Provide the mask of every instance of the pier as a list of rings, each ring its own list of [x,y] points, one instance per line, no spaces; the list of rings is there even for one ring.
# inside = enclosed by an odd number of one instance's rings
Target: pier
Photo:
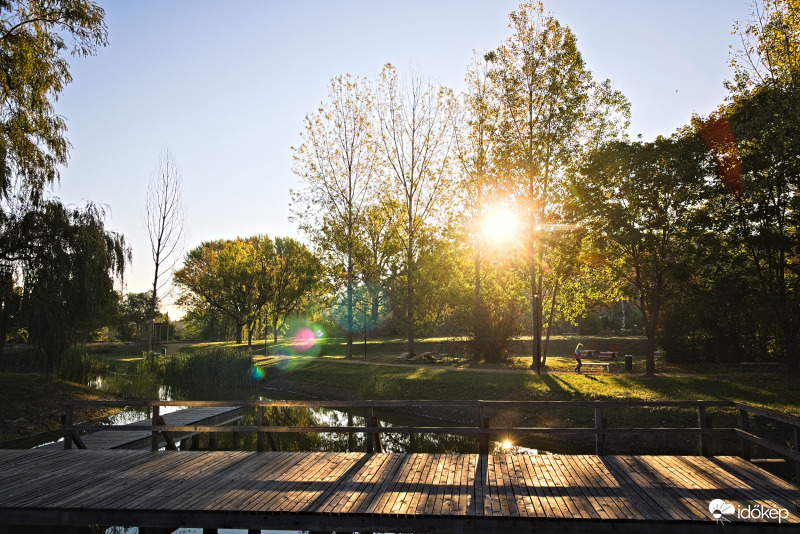
[[[90,526],[141,526],[145,531],[168,532],[181,527],[222,528],[368,532],[643,532],[673,532],[679,528],[689,532],[787,532],[798,527],[798,487],[749,463],[743,447],[741,456],[504,454],[447,454],[358,452],[69,450],[0,450],[0,530],[26,526],[61,532],[65,528]],[[551,433],[606,433],[679,431],[697,435],[703,446],[708,436],[727,434],[749,444],[770,445],[767,439],[740,428],[711,428],[699,418],[697,428],[671,429],[623,429],[597,424],[595,428],[549,429]],[[386,432],[424,431],[421,427],[379,427],[372,422],[360,427],[322,427],[232,426],[226,430],[266,432],[313,431],[360,431],[370,436]],[[729,402],[726,406],[749,415],[772,417],[795,429],[799,419]],[[479,422],[476,426],[447,427],[480,436],[498,430]],[[800,460],[800,453],[773,442],[790,461]],[[155,425],[150,432],[177,432],[185,428]],[[718,499],[726,506],[716,517],[709,505]],[[193,431],[222,432],[226,427],[197,427]],[[709,406],[696,402],[684,406],[702,412]],[[462,403],[483,411],[497,405]],[[253,407],[286,403],[252,400]],[[356,402],[369,413],[378,403]],[[80,425],[65,426],[65,432],[74,432]],[[592,406],[602,411],[604,403]],[[546,429],[526,429],[540,433]]]

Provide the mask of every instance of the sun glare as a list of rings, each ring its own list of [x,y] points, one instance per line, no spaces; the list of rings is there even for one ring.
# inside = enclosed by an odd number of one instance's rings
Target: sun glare
[[[482,228],[482,233],[485,238],[493,241],[500,242],[508,241],[512,239],[516,233],[518,228],[518,222],[514,213],[505,209],[494,209],[487,214],[484,218]]]

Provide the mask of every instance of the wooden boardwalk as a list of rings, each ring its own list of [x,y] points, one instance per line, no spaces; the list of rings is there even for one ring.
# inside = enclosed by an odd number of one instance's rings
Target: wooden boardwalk
[[[219,426],[229,424],[242,418],[242,407],[192,407],[162,415],[166,424],[177,426],[190,426],[194,425],[213,426]],[[144,430],[103,430],[80,437],[88,449],[150,449],[152,440],[152,432]],[[176,432],[172,437],[176,442],[194,436],[198,432]],[[128,424],[130,426],[153,426],[152,417]],[[61,449],[65,448],[63,442],[55,442],[40,448],[45,449],[56,448]],[[159,435],[159,444],[163,447],[166,443],[162,435]]]
[[[154,527],[257,528],[314,530],[448,532],[548,531],[571,532],[672,532],[676,529],[726,532],[782,532],[797,528],[799,489],[737,457],[662,456],[399,454],[268,452],[135,451],[117,450],[33,450],[0,450],[0,525],[134,525]],[[709,511],[709,502],[719,498],[739,509],[786,510],[779,524],[777,519],[743,521],[732,515],[721,531]]]

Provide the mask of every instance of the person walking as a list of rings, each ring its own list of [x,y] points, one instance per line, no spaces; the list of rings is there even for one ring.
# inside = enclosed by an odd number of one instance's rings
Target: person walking
[[[574,357],[577,363],[575,370],[576,373],[581,374],[581,371],[580,371],[582,363],[581,360],[581,348],[583,347],[582,343],[578,343],[574,352]]]

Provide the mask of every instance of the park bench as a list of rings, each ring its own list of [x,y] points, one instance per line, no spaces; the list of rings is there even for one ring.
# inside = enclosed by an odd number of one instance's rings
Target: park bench
[[[581,367],[582,371],[585,368],[603,370],[607,373],[611,372],[609,371],[610,364],[606,362],[583,362]]]
[[[442,353],[442,344],[436,344],[434,350],[421,353],[420,355],[424,361],[438,361],[448,356],[448,353]]]
[[[580,356],[582,359],[585,358],[593,358],[595,355],[596,351],[594,350],[580,350]]]
[[[598,353],[597,357],[602,360],[616,360],[618,355],[618,352],[608,351],[604,351]]]

